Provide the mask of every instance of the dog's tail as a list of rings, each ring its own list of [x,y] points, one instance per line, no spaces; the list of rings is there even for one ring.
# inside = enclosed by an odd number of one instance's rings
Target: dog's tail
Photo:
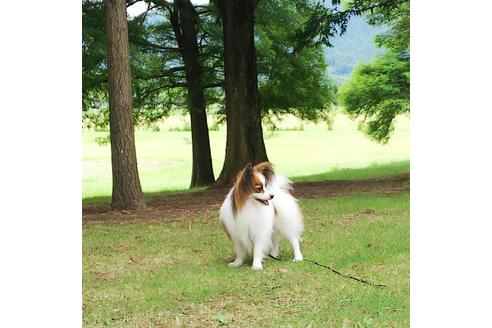
[[[294,236],[299,239],[303,229],[303,216],[298,204],[297,200],[291,193],[293,190],[293,184],[289,179],[282,176],[275,176],[275,184],[273,188],[274,192],[274,197],[271,201],[275,211],[278,221],[277,227],[283,235],[289,238]]]
[[[292,181],[287,178],[282,176],[276,175],[275,178],[275,184],[274,189],[280,189],[286,192],[291,193],[293,190],[293,185]],[[276,191],[278,190],[273,190]]]

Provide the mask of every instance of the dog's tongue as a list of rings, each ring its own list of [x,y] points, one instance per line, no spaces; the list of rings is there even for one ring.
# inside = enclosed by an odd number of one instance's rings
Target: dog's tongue
[[[264,200],[256,198],[256,200],[263,204],[263,205],[267,206],[269,205],[269,201],[268,200]]]

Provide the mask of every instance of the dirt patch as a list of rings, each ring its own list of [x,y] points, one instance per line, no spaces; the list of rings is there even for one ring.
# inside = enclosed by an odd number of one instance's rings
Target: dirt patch
[[[358,212],[351,213],[344,215],[344,219],[346,219],[350,221],[356,221],[360,216],[376,217],[381,215],[384,214],[373,209],[367,208],[368,209],[364,209]]]
[[[195,217],[205,220],[216,218],[221,204],[228,192],[228,188],[211,188],[188,193],[170,194],[156,196],[147,201],[147,205],[145,209],[134,211],[111,211],[109,204],[93,204],[84,206],[82,213],[83,223],[147,221],[154,221],[159,220],[172,221]],[[410,180],[409,173],[401,174],[373,179],[353,180],[334,180],[315,182],[299,182],[294,185],[294,195],[298,198],[312,199],[339,196],[351,194],[371,193],[390,194],[396,192],[409,191]],[[358,215],[376,215],[369,213],[358,213]]]

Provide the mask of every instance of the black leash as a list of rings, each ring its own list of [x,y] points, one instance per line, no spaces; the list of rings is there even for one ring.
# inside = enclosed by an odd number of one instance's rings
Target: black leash
[[[304,259],[304,261],[309,262],[321,267],[325,268],[338,275],[342,277],[354,280],[364,284],[370,285],[379,288],[384,288],[387,286],[386,285],[374,283],[369,281],[352,276],[343,274],[332,268],[326,265],[319,263],[319,262],[308,259]],[[270,255],[268,256],[273,259],[279,261],[283,261],[279,258],[273,257],[274,256]]]

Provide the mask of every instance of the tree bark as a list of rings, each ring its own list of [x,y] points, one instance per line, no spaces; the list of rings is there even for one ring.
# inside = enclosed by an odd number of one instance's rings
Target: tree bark
[[[187,81],[187,103],[190,115],[192,139],[192,152],[193,156],[192,165],[192,175],[190,187],[209,185],[213,184],[215,180],[213,171],[208,128],[205,99],[204,94],[204,74],[200,59],[200,55],[197,40],[196,22],[197,18],[197,14],[190,0],[174,0],[175,9],[171,15],[171,22],[173,29],[185,67],[185,73]]]
[[[225,159],[222,171],[217,181],[217,185],[230,185],[237,173],[241,169],[249,162],[253,164],[268,160],[264,143],[261,122],[261,112],[259,100],[256,59],[254,40],[254,11],[257,0],[218,0],[218,4],[222,14],[224,41],[224,64],[226,100],[227,134]]]
[[[134,135],[132,108],[130,65],[128,51],[128,32],[125,0],[106,0],[106,19],[108,70],[108,84],[110,119],[111,156],[113,184],[112,195],[112,209],[133,209],[145,207],[138,171]]]

